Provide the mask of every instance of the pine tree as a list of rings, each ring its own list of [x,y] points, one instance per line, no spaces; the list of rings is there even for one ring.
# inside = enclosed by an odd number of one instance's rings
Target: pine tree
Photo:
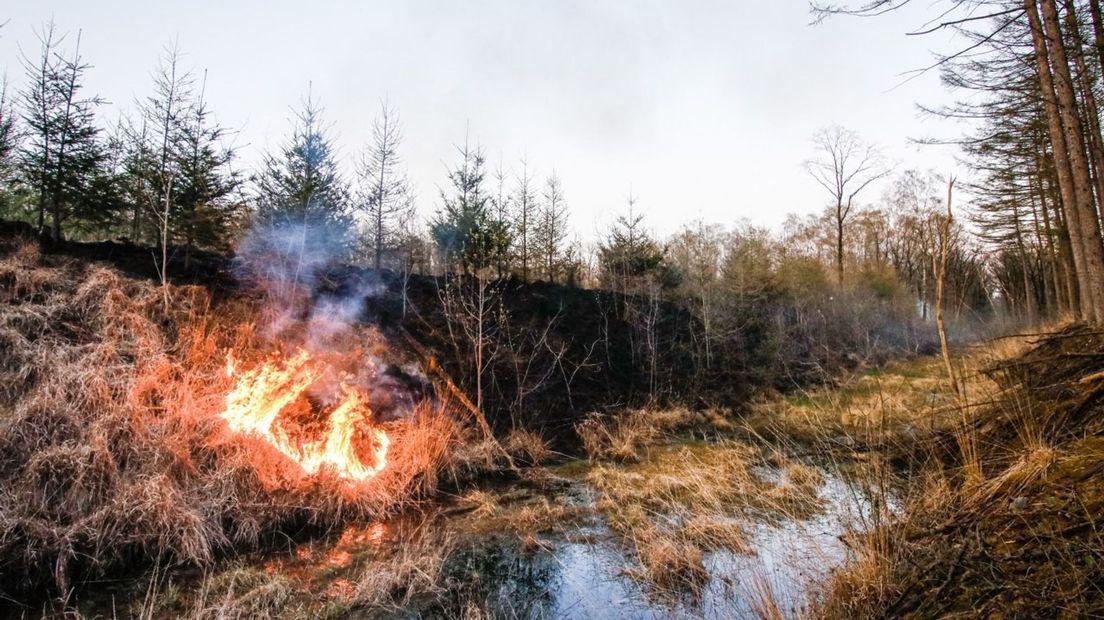
[[[499,162],[494,171],[493,176],[495,187],[495,192],[490,201],[491,218],[505,235],[505,247],[495,265],[499,279],[505,277],[510,268],[510,258],[515,249],[514,244],[514,227],[511,222],[511,215],[513,207],[513,201],[510,195],[506,190],[507,171],[502,166],[501,156]]]
[[[636,211],[636,198],[630,194],[628,201],[628,212],[618,216],[599,248],[600,280],[603,286],[611,289],[631,292],[644,280],[666,281],[664,254],[663,248],[651,236],[646,230],[644,224],[644,215]]]
[[[226,248],[230,240],[230,234],[242,210],[242,202],[233,198],[241,185],[241,178],[231,167],[235,154],[233,150],[223,145],[226,130],[215,122],[205,100],[205,80],[181,127],[178,155],[178,176],[174,219],[177,235],[189,250],[192,246]]]
[[[493,218],[489,212],[490,200],[483,187],[485,176],[485,158],[480,147],[471,148],[467,142],[461,147],[457,147],[462,161],[448,174],[452,189],[451,195],[442,191],[442,206],[431,223],[431,235],[450,267],[458,263],[461,270],[466,273],[480,272],[497,264],[508,249],[508,233],[503,223]]]
[[[546,279],[551,282],[555,281],[562,270],[564,259],[564,243],[567,237],[568,227],[568,210],[560,178],[553,172],[546,182],[543,194],[543,200],[538,211],[534,235]]]
[[[255,178],[256,192],[256,218],[258,223],[275,228],[299,225],[314,227],[325,232],[335,247],[347,249],[349,241],[348,232],[352,224],[348,187],[339,172],[332,143],[323,121],[323,110],[309,92],[301,110],[296,112],[295,124],[291,135],[279,151],[265,155],[262,170]]]
[[[0,82],[0,213],[6,213],[11,211],[15,200],[15,190],[14,185],[16,169],[16,155],[20,137],[16,120],[16,110],[9,91],[7,79],[3,78]]]
[[[170,249],[178,223],[175,218],[180,212],[179,201],[181,165],[185,158],[184,129],[189,119],[194,97],[192,75],[181,66],[182,56],[175,43],[165,48],[154,76],[154,93],[138,104],[143,130],[140,135],[150,143],[138,148],[139,152],[151,154],[151,161],[143,170],[150,175],[145,179],[147,193],[142,197],[147,200],[145,207],[156,227],[157,244],[160,249],[160,257],[156,263],[162,286],[164,305],[169,306],[168,269]]]
[[[72,56],[65,57],[57,50],[64,37],[57,36],[53,23],[48,23],[39,34],[40,52],[36,58],[22,58],[28,82],[21,94],[24,121],[28,135],[18,154],[19,169],[23,179],[35,194],[38,229],[44,232],[49,217],[52,236],[60,241],[69,223],[100,227],[110,220],[118,204],[111,194],[112,184],[103,169],[106,157],[95,121],[95,110],[102,100],[97,97],[84,97],[82,91],[85,72],[91,67],[81,59],[79,33]]]
[[[538,255],[536,240],[536,227],[538,215],[538,202],[532,175],[527,158],[523,157],[521,161],[521,172],[516,178],[516,187],[513,199],[515,210],[512,219],[513,244],[520,276],[524,281],[529,279],[534,260]]]

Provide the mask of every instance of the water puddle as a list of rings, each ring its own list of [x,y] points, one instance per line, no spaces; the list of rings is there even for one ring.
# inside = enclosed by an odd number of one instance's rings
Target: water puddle
[[[405,601],[383,617],[454,617],[471,604],[497,618],[715,618],[754,617],[753,605],[766,591],[787,615],[794,615],[808,599],[810,588],[846,558],[846,549],[840,537],[854,520],[870,512],[867,498],[838,474],[823,471],[816,492],[822,507],[806,519],[756,519],[743,523],[750,553],[710,550],[702,560],[710,576],[699,592],[678,597],[658,596],[647,586],[629,576],[637,560],[595,505],[597,492],[584,481],[586,468],[577,468],[569,478],[550,474],[481,493],[477,503],[467,498],[420,515],[408,515],[393,521],[349,528],[331,543],[305,545],[280,558],[270,558],[264,565],[266,572],[297,576],[323,597],[345,594],[375,559],[393,557],[404,546],[425,544],[449,549],[440,566],[440,580],[448,586],[443,596]],[[381,617],[379,609],[353,610],[353,617]],[[758,475],[779,478],[780,472],[763,467]]]

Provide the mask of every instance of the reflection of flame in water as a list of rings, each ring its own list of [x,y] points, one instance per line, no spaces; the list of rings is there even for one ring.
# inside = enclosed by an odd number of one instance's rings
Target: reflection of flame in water
[[[302,350],[283,364],[269,363],[241,373],[234,388],[226,398],[226,409],[219,415],[226,420],[231,430],[261,438],[299,466],[307,474],[314,475],[326,467],[345,480],[364,481],[375,476],[385,467],[389,438],[382,429],[367,427],[366,418],[370,411],[362,393],[353,388],[342,385],[343,396],[329,415],[325,430],[320,439],[299,441],[290,436],[279,415],[285,408],[306,396],[306,391],[322,374],[311,364],[310,353]],[[370,465],[362,462],[354,445],[354,436],[360,425],[366,427],[374,446]],[[233,357],[227,357],[227,374],[233,377],[237,372]]]

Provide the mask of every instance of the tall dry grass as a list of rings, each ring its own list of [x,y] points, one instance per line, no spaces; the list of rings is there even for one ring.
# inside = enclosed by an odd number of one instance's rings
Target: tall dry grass
[[[814,596],[808,615],[822,618],[1009,614],[1018,618],[1052,613],[1055,591],[1064,591],[1066,612],[1074,615],[1104,611],[1104,593],[1093,585],[1101,576],[1093,557],[1104,557],[1104,542],[1094,533],[1094,512],[1104,507],[1104,488],[1085,472],[1097,471],[1104,459],[1103,441],[1094,441],[1104,430],[1095,415],[1104,392],[1091,379],[1104,361],[1098,354],[1104,335],[1078,326],[1042,326],[1036,335],[1007,338],[959,352],[956,362],[964,377],[964,396],[930,425],[898,426],[880,437],[878,453],[896,464],[886,471],[897,508],[880,512],[848,537],[850,556]],[[871,489],[879,486],[873,475],[860,475],[857,481]],[[1000,575],[997,588],[986,575]]]
[[[43,255],[29,242],[0,255],[0,582],[7,591],[64,594],[93,578],[145,564],[209,566],[217,557],[263,544],[274,534],[287,529],[331,527],[347,519],[378,517],[433,491],[463,430],[441,407],[421,406],[409,417],[384,425],[392,440],[387,468],[369,483],[355,487],[333,477],[307,478],[265,443],[252,437],[229,434],[218,414],[231,385],[224,368],[228,349],[245,362],[264,349],[251,325],[257,310],[249,299],[215,300],[199,286],[172,286],[172,306],[166,309],[157,286],[120,275],[111,269]]]

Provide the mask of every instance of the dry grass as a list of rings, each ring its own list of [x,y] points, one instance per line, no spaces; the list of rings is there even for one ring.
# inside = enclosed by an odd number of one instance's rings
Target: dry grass
[[[248,619],[305,618],[312,617],[299,586],[290,578],[247,567],[233,567],[224,571],[206,576],[184,610],[174,610],[169,604],[178,602],[170,596],[155,597],[141,616],[153,618],[169,615],[197,620],[218,619]]]
[[[442,573],[445,562],[455,548],[451,540],[430,537],[415,538],[355,560],[345,557],[336,567],[341,571],[329,576],[314,570],[287,570],[276,565],[252,567],[239,563],[232,563],[202,577],[199,582],[184,590],[171,582],[162,584],[155,578],[144,600],[132,607],[131,614],[139,618],[157,618],[170,617],[191,620],[234,618],[302,618],[346,617],[351,613],[366,613],[373,617],[402,613],[416,600],[424,604],[439,600],[446,588]],[[337,561],[332,558],[324,558],[332,563]]]
[[[761,574],[756,574],[751,580],[750,584],[745,589],[745,595],[748,601],[752,614],[762,620],[783,620],[787,617],[778,601],[778,597],[770,581]]]
[[[721,550],[736,553],[751,553],[751,548],[743,526],[751,516],[771,520],[805,518],[823,508],[818,493],[821,478],[813,468],[775,456],[778,477],[767,473],[773,466],[748,444],[732,440],[709,444],[695,444],[654,448],[645,462],[633,465],[596,464],[585,479],[599,492],[598,509],[605,515],[611,529],[625,542],[640,565],[628,569],[627,574],[642,581],[656,594],[676,596],[682,593],[699,593],[710,577],[703,564],[705,553]]]
[[[716,424],[729,424],[728,420],[714,410],[708,410],[708,414],[694,411],[684,407],[663,409],[638,409],[612,415],[592,414],[577,425],[575,429],[589,458],[594,461],[607,460],[629,463],[640,461],[643,450],[665,439],[671,439],[680,430],[704,425],[708,422]]]
[[[0,257],[0,582],[8,589],[39,589],[48,583],[58,592],[68,592],[77,574],[86,580],[138,562],[206,566],[228,552],[262,544],[266,537],[287,527],[326,527],[351,519],[383,515],[435,488],[439,473],[451,467],[451,455],[463,432],[450,414],[423,406],[408,418],[385,424],[392,441],[388,467],[369,484],[356,488],[327,475],[310,480],[267,444],[247,436],[231,435],[217,415],[231,386],[225,371],[225,352],[232,349],[246,365],[263,350],[250,320],[257,312],[248,300],[214,302],[202,288],[172,286],[172,308],[163,308],[160,290],[150,283],[126,278],[109,269],[40,255],[35,245],[25,244]],[[243,573],[226,595],[232,598],[251,580]]]
[[[769,395],[755,401],[745,425],[754,433],[774,440],[817,446],[881,446],[960,425],[964,415],[960,398],[951,393],[942,362],[938,357],[929,356],[891,362],[881,367],[868,369],[842,377],[835,384],[797,392],[788,396]],[[965,352],[956,357],[956,370],[968,386],[966,414],[971,414],[978,407],[993,400],[1001,390],[992,380],[980,372],[992,359],[992,353],[984,348]],[[1013,339],[1005,347],[1012,348]]]
[[[1097,532],[1097,517],[1104,508],[1104,489],[1098,474],[1104,462],[1104,425],[1099,422],[1104,387],[1090,378],[1101,371],[1103,335],[1083,328],[1063,327],[1041,337],[1008,339],[969,351],[959,366],[985,372],[967,374],[965,404],[943,423],[933,425],[907,442],[901,437],[885,451],[894,457],[908,456],[911,468],[893,473],[901,507],[892,513],[882,509],[864,529],[849,536],[850,560],[828,580],[809,613],[817,617],[932,617],[948,615],[1031,617],[1056,613],[1055,601],[1062,600],[1062,613],[1074,617],[1104,614],[1104,591],[1099,588],[1104,541]],[[864,477],[874,487],[873,475]]]
[[[360,575],[354,586],[351,599],[343,602],[351,607],[362,607],[400,611],[407,607],[415,596],[433,595],[441,592],[440,578],[443,565],[454,545],[448,540],[439,540],[427,537],[410,544],[403,544],[395,555],[366,563],[359,570]]]
[[[542,464],[550,460],[554,454],[548,443],[540,434],[530,430],[517,428],[510,431],[501,444],[516,464],[530,466]]]

